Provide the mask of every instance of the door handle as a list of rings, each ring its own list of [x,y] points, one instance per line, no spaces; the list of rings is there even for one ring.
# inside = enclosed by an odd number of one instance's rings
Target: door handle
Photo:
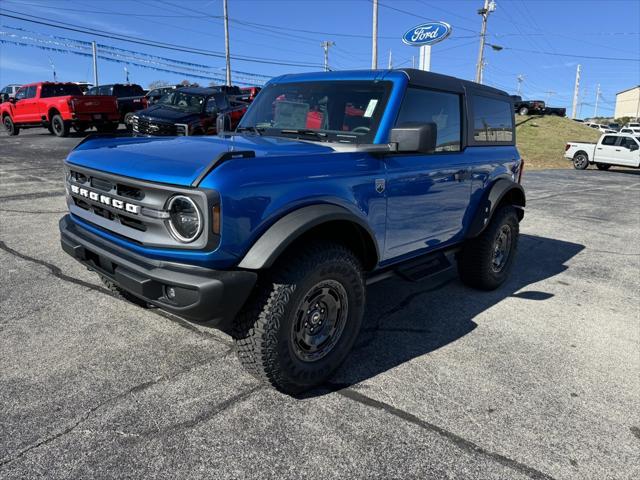
[[[618,152],[622,151],[619,149],[614,150],[617,152]]]
[[[600,147],[597,148],[598,150],[602,150],[602,148]]]

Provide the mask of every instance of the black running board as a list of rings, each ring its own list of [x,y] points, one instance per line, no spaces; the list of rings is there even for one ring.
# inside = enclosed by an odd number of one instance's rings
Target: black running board
[[[419,282],[452,268],[455,263],[454,256],[458,249],[442,251],[435,252],[401,263],[390,268],[374,272],[366,279],[366,284],[369,285],[397,276],[412,282]]]

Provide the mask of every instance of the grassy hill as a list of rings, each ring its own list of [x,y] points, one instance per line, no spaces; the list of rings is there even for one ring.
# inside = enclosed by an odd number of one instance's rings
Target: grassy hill
[[[599,132],[571,119],[552,116],[522,116],[516,115],[516,134],[517,146],[522,157],[525,161],[525,169],[570,168],[570,162],[563,157],[565,145],[568,141],[576,141],[595,142],[600,136]]]

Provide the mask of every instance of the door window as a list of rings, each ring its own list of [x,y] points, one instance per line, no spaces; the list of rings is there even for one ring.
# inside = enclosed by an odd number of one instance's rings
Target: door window
[[[483,96],[475,95],[472,97],[473,107],[473,137],[474,141],[489,144],[490,143],[513,142],[514,118],[510,103],[502,100]]]
[[[32,86],[27,87],[26,91],[25,98],[26,99],[34,98],[36,95],[37,86],[36,85],[32,85]]]
[[[19,89],[15,96],[16,101],[18,101],[26,98],[27,91],[27,87],[24,87]]]
[[[395,124],[398,127],[429,123],[435,124],[437,131],[435,152],[460,151],[461,145],[461,130],[460,97],[455,94],[439,92],[415,88],[408,88]]]
[[[607,146],[614,146],[616,143],[618,137],[612,136],[605,136],[602,141],[602,145]]]
[[[620,146],[629,149],[633,146],[638,146],[638,145],[633,138],[629,137],[619,137],[620,139]]]

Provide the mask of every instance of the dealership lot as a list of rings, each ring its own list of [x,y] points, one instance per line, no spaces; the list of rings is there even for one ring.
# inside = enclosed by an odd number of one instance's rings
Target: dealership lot
[[[516,266],[509,282],[496,292],[481,293],[462,286],[452,271],[420,284],[393,279],[370,287],[364,329],[356,349],[327,387],[296,399],[263,387],[239,366],[228,336],[196,326],[155,310],[144,310],[113,297],[94,277],[60,250],[56,222],[65,213],[61,161],[82,136],[59,139],[38,128],[13,137],[0,136],[0,257],[2,275],[0,341],[0,478],[142,478],[570,478],[638,478],[640,449],[640,243],[640,171],[555,170],[525,173],[524,183],[529,199]]]

